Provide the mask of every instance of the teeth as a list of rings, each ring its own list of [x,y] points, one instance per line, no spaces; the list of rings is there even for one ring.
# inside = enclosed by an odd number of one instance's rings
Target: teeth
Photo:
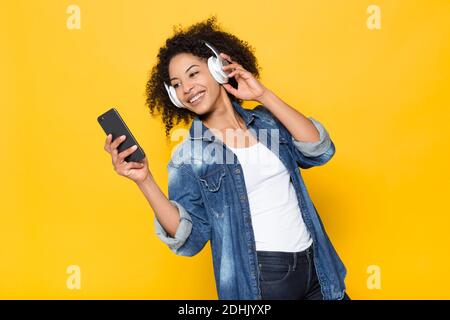
[[[200,93],[195,96],[190,100],[189,99],[190,103],[191,103],[195,101],[199,98],[205,93],[203,92]]]

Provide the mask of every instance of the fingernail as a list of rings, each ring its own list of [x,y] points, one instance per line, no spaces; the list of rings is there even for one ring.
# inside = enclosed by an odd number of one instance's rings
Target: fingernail
[[[133,149],[137,149],[137,145],[133,145],[132,147]]]

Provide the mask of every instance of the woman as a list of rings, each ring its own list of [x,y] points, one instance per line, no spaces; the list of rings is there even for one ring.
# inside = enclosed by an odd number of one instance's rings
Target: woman
[[[156,64],[147,83],[147,101],[152,115],[157,109],[162,115],[168,137],[174,122],[193,120],[188,136],[174,152],[168,165],[169,177],[168,199],[156,184],[148,168],[147,158],[141,163],[126,163],[123,159],[136,150],[130,148],[118,154],[117,148],[124,138],[113,140],[108,136],[104,148],[111,153],[116,172],[135,181],[155,212],[156,233],[177,255],[190,256],[197,254],[210,240],[218,297],[222,299],[347,299],[344,281],[346,270],[330,241],[302,180],[298,166],[304,169],[325,164],[335,153],[334,145],[322,124],[312,118],[307,118],[285,103],[257,80],[259,73],[256,59],[248,45],[231,34],[219,30],[213,17],[184,31],[178,31],[160,50]],[[219,84],[206,60],[213,54],[203,41],[214,45],[221,52],[219,57],[229,63],[222,68],[229,80]],[[255,100],[261,104],[252,110],[241,107],[242,100]],[[170,98],[164,84],[173,87],[179,106]]]

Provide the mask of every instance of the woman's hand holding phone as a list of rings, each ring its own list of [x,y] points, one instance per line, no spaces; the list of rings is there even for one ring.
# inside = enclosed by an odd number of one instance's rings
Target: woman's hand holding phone
[[[137,146],[135,145],[119,153],[117,149],[121,143],[125,141],[126,137],[125,135],[119,136],[112,142],[112,136],[113,135],[109,134],[106,139],[105,143],[104,148],[107,152],[111,154],[112,159],[112,163],[115,171],[120,175],[128,178],[132,180],[137,183],[141,183],[148,177],[151,175],[148,166],[147,158],[145,156],[141,162],[126,162],[124,159],[129,155],[136,151]]]

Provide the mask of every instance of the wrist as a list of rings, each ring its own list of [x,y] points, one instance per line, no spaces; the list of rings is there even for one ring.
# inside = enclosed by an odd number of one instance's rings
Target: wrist
[[[265,89],[263,93],[256,99],[256,101],[263,105],[267,107],[271,105],[270,101],[273,99],[273,95],[274,95],[272,91],[268,89]]]
[[[134,181],[138,186],[138,187],[142,189],[144,187],[150,185],[153,181],[154,183],[152,175],[149,173],[145,178],[146,179],[138,181]]]

